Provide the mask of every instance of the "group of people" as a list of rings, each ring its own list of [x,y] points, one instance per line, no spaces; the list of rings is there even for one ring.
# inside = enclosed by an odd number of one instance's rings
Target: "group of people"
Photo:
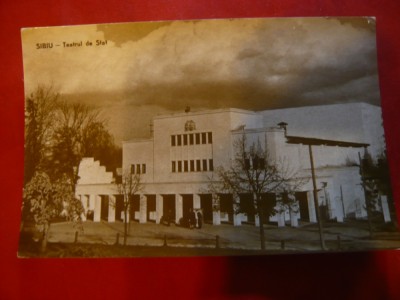
[[[203,217],[201,212],[199,210],[197,213],[192,209],[190,209],[189,212],[189,228],[191,229],[196,228],[201,229],[203,224]],[[197,214],[197,219],[196,217]]]
[[[191,208],[190,207],[189,212],[189,213],[186,218],[182,218],[179,222],[180,223],[179,225],[192,229],[196,228],[201,229],[203,225],[203,216],[200,210],[196,212]],[[169,226],[172,221],[172,213],[169,209],[168,213],[161,217],[161,224],[163,224]]]

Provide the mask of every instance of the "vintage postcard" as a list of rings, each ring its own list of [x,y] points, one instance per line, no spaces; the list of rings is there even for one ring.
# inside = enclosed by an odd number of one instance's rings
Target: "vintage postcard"
[[[375,18],[333,18],[224,19],[108,24],[22,29],[22,38],[25,90],[25,166],[21,231],[19,257],[98,257],[252,255],[391,249],[400,248],[400,238],[390,184],[381,114],[377,64]]]

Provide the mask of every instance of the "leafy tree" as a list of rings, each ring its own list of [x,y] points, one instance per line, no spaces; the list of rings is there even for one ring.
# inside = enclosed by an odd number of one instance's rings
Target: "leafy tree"
[[[239,210],[252,211],[256,213],[259,217],[260,227],[259,225],[261,249],[265,250],[264,220],[267,214],[272,215],[278,212],[274,209],[265,209],[268,205],[264,199],[264,195],[268,193],[286,193],[296,190],[308,181],[297,176],[297,172],[292,171],[286,160],[272,161],[269,156],[267,150],[262,148],[259,141],[248,146],[247,138],[244,133],[240,138],[233,141],[234,157],[229,168],[218,167],[216,171],[217,177],[217,181],[211,182],[211,189],[213,193],[226,191],[236,194],[252,194],[252,201],[249,207],[239,207]],[[296,201],[293,197],[286,197],[284,202],[279,205],[292,207]]]
[[[74,193],[78,177],[78,167],[81,160],[84,156],[92,156],[104,163],[112,163],[112,168],[121,163],[121,150],[115,146],[113,138],[106,127],[106,122],[99,117],[99,112],[86,105],[66,102],[51,88],[40,87],[26,99],[25,132],[25,168],[24,181],[25,189],[29,187],[29,195],[34,195],[34,188],[38,188],[37,193],[41,195],[41,202],[45,201],[49,195],[41,193],[45,182],[49,182],[50,186],[57,185],[56,194],[52,193],[49,203],[53,203],[55,196],[59,194],[61,199],[63,196],[70,205],[64,208],[70,217],[72,211],[77,211],[75,202],[69,200],[71,197],[70,192]],[[37,198],[24,197],[22,221],[34,217],[36,223],[44,227],[46,232],[46,222],[41,222],[39,216],[41,212],[45,220],[49,219],[47,208],[52,207],[46,205],[44,210],[38,210],[37,206],[31,208],[32,204],[38,205],[36,201],[26,201]],[[41,175],[32,182],[33,175],[37,173]],[[65,187],[61,190],[62,184],[69,185],[69,188]],[[65,192],[64,197],[61,192]],[[43,179],[38,182],[39,178]]]
[[[126,245],[127,241],[128,229],[128,216],[134,195],[138,194],[143,188],[141,180],[141,174],[131,174],[130,170],[125,170],[121,175],[117,177],[117,190],[118,194],[123,196],[123,210],[125,218],[124,219],[124,240],[123,244]]]
[[[67,178],[61,178],[52,184],[49,176],[43,172],[36,172],[30,181],[26,185],[24,189],[24,200],[29,203],[30,211],[32,213],[35,224],[41,235],[41,251],[45,251],[47,245],[48,235],[52,222],[60,216],[64,216],[69,220],[75,222],[79,222],[83,209],[82,205],[79,200],[76,199]]]

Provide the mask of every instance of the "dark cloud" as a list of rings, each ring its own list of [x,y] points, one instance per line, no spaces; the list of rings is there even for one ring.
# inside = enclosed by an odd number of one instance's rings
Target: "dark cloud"
[[[105,24],[101,24],[97,25],[97,30],[103,33],[105,39],[109,40],[114,42],[117,47],[119,47],[123,44],[127,42],[134,42],[144,38],[152,32],[160,28],[165,26],[169,26],[171,22],[138,22],[136,23],[123,23]]]
[[[367,102],[379,105],[379,91],[376,58],[375,21],[370,18],[282,18],[278,19],[256,19],[189,21],[135,23],[101,25],[86,28],[88,36],[110,40],[108,47],[96,52],[83,49],[81,54],[66,51],[53,56],[37,57],[31,56],[24,65],[34,65],[37,73],[26,72],[29,82],[35,82],[40,74],[54,81],[70,101],[82,101],[102,109],[119,140],[148,134],[148,124],[155,114],[184,110],[188,105],[195,109],[233,107],[254,110],[350,102]]]

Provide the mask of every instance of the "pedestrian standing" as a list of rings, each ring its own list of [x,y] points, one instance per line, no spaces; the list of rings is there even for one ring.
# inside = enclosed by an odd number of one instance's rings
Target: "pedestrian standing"
[[[203,217],[201,212],[199,211],[197,212],[197,216],[198,228],[201,229],[202,227],[203,221]]]

